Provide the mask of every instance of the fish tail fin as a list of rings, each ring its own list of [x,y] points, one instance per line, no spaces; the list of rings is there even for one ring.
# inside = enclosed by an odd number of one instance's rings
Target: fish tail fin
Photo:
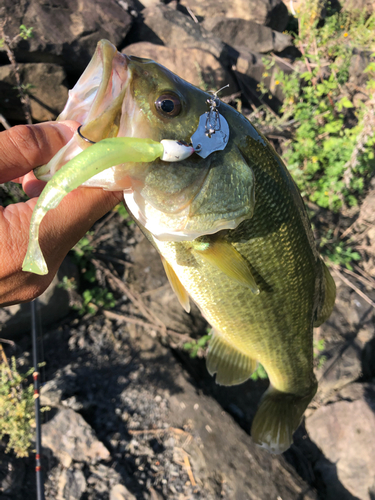
[[[249,379],[256,368],[257,362],[248,355],[243,353],[227,341],[215,330],[213,336],[210,342],[206,361],[207,371],[213,376],[216,372],[216,383],[220,385],[228,386],[240,384]]]
[[[251,433],[253,439],[255,443],[273,453],[277,454],[282,453],[288,449],[292,443],[293,439],[293,434],[299,426],[301,419],[306,408],[316,392],[316,383],[308,394],[302,397],[297,395],[282,392],[270,386],[263,396],[259,407],[252,424]]]

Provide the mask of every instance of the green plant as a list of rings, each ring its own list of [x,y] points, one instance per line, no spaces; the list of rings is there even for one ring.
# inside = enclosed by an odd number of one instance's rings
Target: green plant
[[[91,314],[95,314],[99,308],[113,308],[116,304],[113,294],[106,289],[100,288],[96,286],[93,288],[87,289],[83,291],[82,297],[83,299],[81,307],[77,307],[79,314],[83,315],[87,313]]]
[[[342,241],[337,239],[333,237],[333,232],[331,229],[320,239],[320,251],[322,255],[328,258],[327,264],[330,265],[330,263],[341,266],[343,266],[350,270],[353,270],[351,263],[354,261],[358,261],[361,259],[361,255],[350,247],[347,242]]]
[[[77,285],[75,281],[74,277],[68,278],[67,276],[63,276],[63,277],[60,283],[58,283],[57,287],[66,290],[66,291],[75,290],[77,289]]]
[[[268,376],[263,366],[259,363],[258,364],[256,370],[253,372],[250,378],[255,381],[256,381],[259,379],[263,380],[264,379],[268,379]]]
[[[32,27],[27,28],[26,26],[22,24],[19,29],[20,29],[20,31],[19,36],[24,40],[26,40],[33,37],[33,32],[34,28]]]
[[[90,231],[77,243],[73,249],[74,258],[81,271],[86,286],[82,294],[82,302],[79,306],[74,304],[73,308],[77,309],[79,314],[83,315],[87,313],[93,315],[101,308],[113,308],[116,303],[113,295],[109,290],[98,285],[96,277],[96,269],[92,261],[94,248],[93,239],[94,232]],[[66,289],[75,289],[75,283],[70,281],[66,276],[60,285]]]
[[[357,199],[375,169],[374,147],[375,111],[374,88],[375,64],[372,60],[365,70],[368,76],[366,105],[359,104],[354,107],[352,97],[354,92],[349,84],[349,68],[353,47],[370,50],[375,48],[375,14],[367,18],[363,12],[329,13],[323,23],[319,18],[322,5],[321,0],[311,0],[304,3],[298,15],[298,32],[293,41],[302,54],[301,62],[290,75],[280,70],[275,73],[275,84],[283,89],[284,100],[278,117],[263,110],[263,120],[278,129],[288,128],[292,122],[292,138],[283,142],[283,156],[302,194],[322,207],[338,210],[343,204],[351,206],[357,204]],[[264,79],[275,65],[275,60],[265,61]],[[264,93],[268,92],[262,80],[258,88]]]
[[[96,280],[96,271],[94,266],[91,261],[94,248],[92,241],[93,231],[89,231],[83,238],[81,238],[73,248],[73,253],[74,259],[76,263],[80,269],[83,276],[86,281],[93,284]]]
[[[314,340],[313,343],[314,354],[314,358],[316,362],[316,368],[318,369],[322,368],[325,363],[327,360],[327,356],[325,356],[321,354],[325,349],[325,342],[324,338],[319,340]]]
[[[28,456],[34,434],[35,421],[34,412],[34,393],[33,384],[29,384],[27,378],[33,373],[34,368],[29,369],[26,373],[22,374],[17,369],[16,359],[13,356],[9,365],[1,346],[2,362],[0,362],[0,439],[8,435],[8,441],[6,451],[13,451],[17,457],[24,457]],[[48,410],[48,407],[43,407],[42,411]]]
[[[129,214],[124,204],[123,203],[119,203],[113,210],[118,213],[121,217],[127,221],[127,225],[129,226],[135,223],[134,222],[134,221]]]
[[[351,261],[359,261],[361,258],[360,254],[352,249],[351,247],[345,246],[344,242],[341,241],[334,245],[328,246],[322,251],[322,254],[327,256],[330,261],[334,264],[338,265],[343,266],[352,271],[353,269],[351,265]]]
[[[22,189],[20,185],[12,182],[8,182],[0,185],[0,195],[1,205],[5,207],[15,203],[24,202],[29,199]]]
[[[24,25],[21,25],[19,29],[19,33],[12,38],[7,35],[5,31],[5,27],[7,22],[7,18],[0,21],[0,49],[5,49],[7,55],[15,74],[16,82],[16,88],[19,92],[18,96],[22,105],[25,117],[27,123],[32,124],[31,109],[30,99],[27,91],[31,90],[31,86],[25,85],[22,81],[19,67],[15,57],[14,48],[19,39],[27,40],[29,38],[33,36],[32,32],[34,28],[32,27],[28,28]]]
[[[208,343],[212,336],[211,334],[206,334],[199,339],[197,340],[192,339],[190,342],[184,343],[183,348],[185,349],[184,350],[188,351],[191,358],[195,358],[196,357],[206,348]]]

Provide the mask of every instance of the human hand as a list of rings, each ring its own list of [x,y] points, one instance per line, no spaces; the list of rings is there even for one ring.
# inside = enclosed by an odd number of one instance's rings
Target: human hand
[[[35,168],[48,162],[71,138],[79,123],[71,121],[64,122],[48,122],[36,125],[20,125],[0,133],[0,183],[11,181],[22,182],[24,191],[31,199],[24,203],[19,203],[0,208],[0,306],[29,301],[40,295],[49,285],[67,253],[98,219],[102,217],[122,200],[122,192],[112,192],[97,188],[79,188],[68,194],[57,207],[46,214],[40,227],[39,240],[49,271],[47,275],[42,276],[21,271],[22,263],[26,253],[28,243],[30,219],[38,197],[46,183],[36,179],[32,171]]]

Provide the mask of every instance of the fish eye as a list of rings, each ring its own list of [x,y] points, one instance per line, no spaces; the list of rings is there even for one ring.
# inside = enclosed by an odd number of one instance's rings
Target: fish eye
[[[174,117],[180,113],[181,109],[181,102],[178,96],[174,94],[170,93],[166,93],[159,96],[155,102],[155,106],[158,112],[165,116]]]

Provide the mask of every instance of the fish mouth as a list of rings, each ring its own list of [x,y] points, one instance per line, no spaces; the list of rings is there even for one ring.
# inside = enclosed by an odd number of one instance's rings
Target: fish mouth
[[[131,116],[136,111],[131,109],[129,117],[125,105],[125,100],[129,104],[132,100],[127,91],[132,77],[132,71],[129,66],[130,58],[118,52],[115,46],[106,40],[101,40],[97,45],[95,53],[87,67],[73,88],[69,92],[68,101],[56,121],[71,120],[79,122],[81,126],[71,139],[57,154],[49,163],[35,169],[34,174],[40,180],[49,181],[56,172],[66,163],[92,144],[101,141],[102,139],[116,137],[119,133],[120,127],[124,129],[128,128],[125,122],[131,121]]]
[[[57,119],[59,121],[69,119],[82,123],[81,134],[92,142],[98,142],[104,138],[117,136],[121,119],[123,100],[131,77],[129,69],[129,58],[121,53],[107,40],[101,40],[91,61],[73,89],[69,93],[69,99],[63,111]]]

